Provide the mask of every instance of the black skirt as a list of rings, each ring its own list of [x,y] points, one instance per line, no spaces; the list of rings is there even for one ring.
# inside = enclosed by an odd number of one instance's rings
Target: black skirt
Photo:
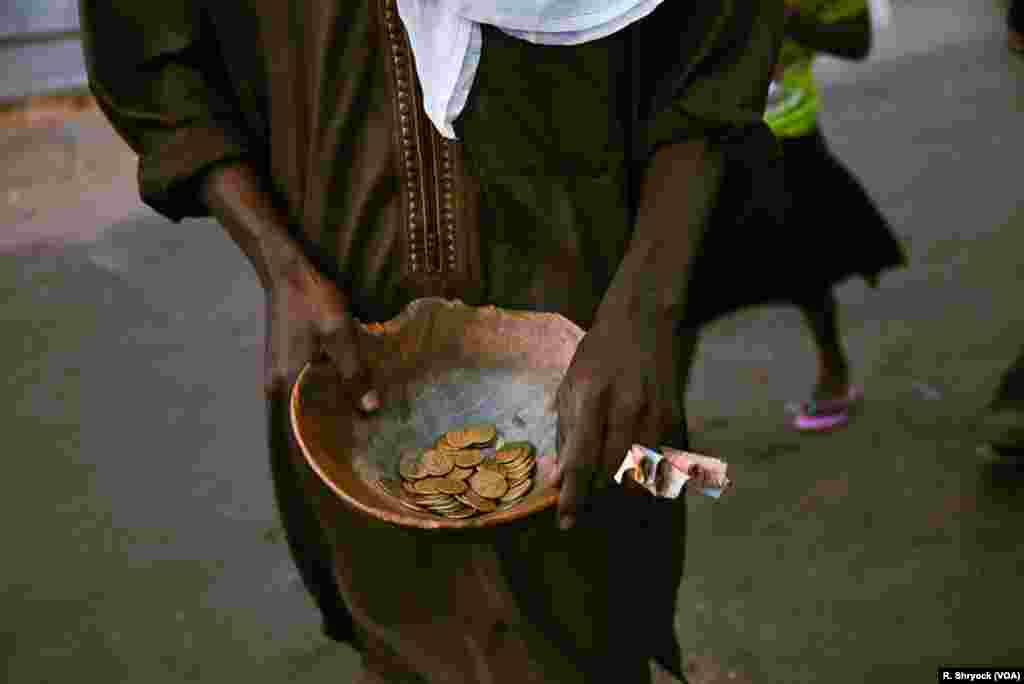
[[[887,270],[906,265],[905,254],[887,222],[856,178],[833,156],[819,130],[807,136],[783,140],[781,160],[772,168],[754,167],[728,154],[723,185],[692,268],[686,324],[695,328],[747,307],[763,305],[797,305],[803,302],[813,303],[834,286],[853,276],[874,277]]]

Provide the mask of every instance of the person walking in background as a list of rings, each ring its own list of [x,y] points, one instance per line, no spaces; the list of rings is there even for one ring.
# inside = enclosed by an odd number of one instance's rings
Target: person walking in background
[[[812,333],[818,354],[818,380],[810,400],[800,404],[791,426],[803,432],[827,431],[845,425],[863,392],[851,382],[850,365],[839,333],[838,306],[832,287],[852,276],[861,275],[875,288],[883,271],[907,264],[903,251],[887,222],[856,178],[830,151],[819,125],[820,100],[812,69],[816,54],[823,53],[850,60],[865,60],[872,46],[872,15],[866,0],[790,0],[786,5],[785,39],[773,74],[765,120],[781,143],[783,163],[770,179],[736,159],[727,166],[723,195],[719,196],[707,235],[693,266],[690,309],[681,336],[688,341],[683,381],[686,385],[701,327],[717,318],[749,306],[777,303],[798,305]]]
[[[860,274],[874,287],[883,271],[906,264],[903,253],[887,222],[856,178],[830,151],[818,123],[820,103],[812,69],[813,59],[818,52],[846,59],[863,60],[869,55],[872,43],[871,12],[865,0],[790,0],[786,5],[786,41],[782,50],[765,119],[782,142],[790,201],[785,228],[805,237],[804,245],[818,245],[814,255],[803,251],[809,262],[817,260],[820,266],[806,274],[806,296],[796,295],[797,302],[813,334],[819,357],[819,378],[811,401],[804,403],[794,419],[793,426],[802,431],[819,431],[841,426],[848,421],[851,408],[862,398],[862,391],[851,383],[849,364],[839,333],[838,304],[831,288],[849,275]],[[822,233],[822,222],[830,215],[843,218],[833,231]],[[850,239],[839,242],[839,230]]]

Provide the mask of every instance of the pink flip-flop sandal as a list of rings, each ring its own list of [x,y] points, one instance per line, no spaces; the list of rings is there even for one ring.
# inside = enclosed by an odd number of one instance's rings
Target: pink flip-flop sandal
[[[863,400],[863,392],[861,388],[851,385],[846,396],[838,399],[820,400],[812,400],[804,403],[800,408],[792,423],[793,428],[802,432],[826,432],[843,427],[849,422],[851,411]]]

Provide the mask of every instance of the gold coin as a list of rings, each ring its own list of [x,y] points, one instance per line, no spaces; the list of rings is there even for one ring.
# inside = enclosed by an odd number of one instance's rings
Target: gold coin
[[[506,469],[506,478],[512,480],[518,480],[528,475],[532,472],[534,465],[533,461],[512,469]]]
[[[511,462],[506,463],[505,466],[508,469],[513,469],[519,466],[527,464],[533,465],[536,461],[536,457],[533,455],[529,455],[525,457]]]
[[[449,445],[454,448],[459,450],[464,449],[470,445],[470,435],[464,430],[453,430],[446,433],[442,438],[445,444]]]
[[[451,503],[440,505],[431,506],[427,507],[433,512],[440,514],[464,509],[463,503],[456,501]]]
[[[464,519],[472,517],[476,515],[478,511],[471,507],[464,507],[462,509],[444,514],[447,519]]]
[[[425,505],[421,506],[428,511],[437,514],[441,514],[449,510],[453,510],[462,505],[460,502],[455,501],[454,503],[443,504]]]
[[[402,484],[397,480],[389,478],[377,478],[377,486],[387,494],[393,497],[400,498],[402,495]]]
[[[421,511],[425,511],[425,508],[420,505],[414,496],[403,492],[398,498],[399,503],[400,503],[411,509]]]
[[[443,507],[457,504],[458,502],[455,496],[450,494],[440,494],[433,496],[420,498],[420,502],[424,502],[420,505],[425,505],[430,508],[435,507]]]
[[[415,503],[422,505],[433,505],[446,503],[450,503],[453,499],[452,495],[444,493],[436,493],[434,494],[417,494],[410,497]]]
[[[510,490],[514,488],[519,487],[526,485],[528,489],[528,485],[532,485],[535,479],[529,475],[513,480],[508,480]]]
[[[532,479],[532,473],[516,479],[507,478],[508,483],[510,489],[520,484],[525,481]]]
[[[481,512],[487,513],[492,512],[496,509],[496,504],[492,501],[481,497],[471,490],[468,490],[463,494],[455,496],[459,501]]]
[[[535,462],[532,458],[522,461],[517,461],[514,463],[506,463],[502,465],[506,473],[513,473],[532,466]]]
[[[465,468],[457,467],[445,477],[457,480],[467,480],[475,471],[471,468]]]
[[[427,474],[422,465],[420,455],[415,452],[407,452],[402,455],[399,464],[399,472],[403,478],[410,480],[415,480],[425,478]]]
[[[469,433],[471,440],[470,444],[488,444],[494,441],[497,435],[497,430],[495,425],[491,424],[478,424],[466,427],[465,431]]]
[[[443,478],[439,478],[439,480],[436,484],[437,488],[440,492],[453,495],[465,492],[469,488],[465,481],[455,479],[448,477]]]
[[[476,467],[477,472],[489,471],[504,476],[505,472],[505,468],[501,465],[497,463],[491,458],[487,458]]]
[[[411,503],[413,503],[421,508],[426,511],[432,511],[438,507],[442,507],[446,505],[439,502],[431,504],[427,504],[417,501]]]
[[[398,501],[399,504],[411,510],[418,512],[424,513],[429,512],[415,504],[404,499],[399,498]]]
[[[506,470],[512,470],[519,467],[525,463],[529,463],[533,460],[528,457],[516,459],[512,461],[494,461],[499,465]]]
[[[422,457],[422,465],[427,474],[431,476],[440,477],[448,474],[454,467],[454,461],[450,453],[434,450],[427,450]]]
[[[530,463],[537,460],[533,455],[526,451],[522,450],[516,450],[516,455],[514,459],[505,458],[503,461],[502,457],[503,455],[500,451],[495,457],[495,461],[501,464],[507,468],[514,468],[525,463]]]
[[[530,444],[526,442],[516,442],[503,445],[496,453],[496,461],[500,463],[505,464],[525,459],[532,455],[532,448]]]
[[[444,438],[449,445],[462,449],[474,445],[483,445],[491,443],[496,438],[496,429],[494,425],[484,424],[471,425],[461,429],[447,432]]]
[[[453,453],[455,465],[461,468],[473,468],[483,462],[485,455],[481,450],[460,450]]]
[[[480,424],[467,426],[466,431],[473,434],[473,444],[485,444],[494,441],[498,434],[498,428],[491,423],[478,423]]]
[[[520,499],[529,491],[532,485],[532,479],[526,479],[510,487],[507,493],[501,498],[501,502],[506,503],[518,501]]]
[[[506,477],[509,487],[510,488],[518,484],[527,479],[531,479],[534,474],[534,470],[530,469],[521,473],[517,473],[514,477],[510,475]]]
[[[437,494],[442,493],[438,487],[438,482],[442,479],[438,477],[431,477],[426,479],[415,481],[414,488],[418,494]]]
[[[447,433],[443,435],[435,442],[434,447],[435,450],[452,452],[460,450],[450,444],[449,444],[446,438]]]
[[[504,495],[508,489],[508,485],[504,476],[494,472],[485,470],[475,473],[469,480],[469,484],[473,491],[483,497],[493,499],[497,499]]]

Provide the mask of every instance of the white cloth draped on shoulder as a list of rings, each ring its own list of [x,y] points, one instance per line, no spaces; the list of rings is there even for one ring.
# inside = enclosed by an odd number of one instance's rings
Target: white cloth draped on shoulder
[[[419,79],[423,90],[424,109],[433,124],[444,137],[455,140],[453,124],[464,107],[473,84],[482,49],[481,25],[491,25],[518,39],[541,45],[576,45],[608,37],[650,14],[664,0],[397,0],[399,15],[408,33]]]

